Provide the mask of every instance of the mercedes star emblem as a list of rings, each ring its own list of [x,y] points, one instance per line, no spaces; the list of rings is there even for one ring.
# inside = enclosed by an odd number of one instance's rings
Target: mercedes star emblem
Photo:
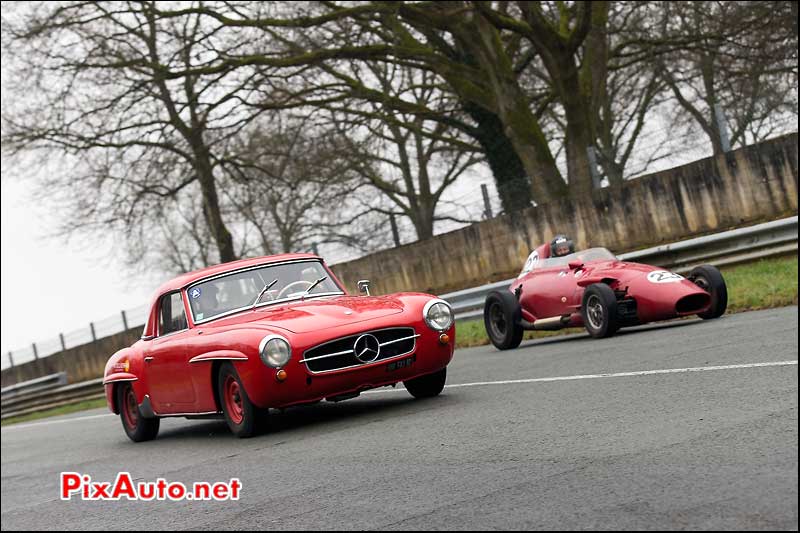
[[[356,358],[363,363],[369,363],[374,361],[378,358],[380,351],[380,344],[378,340],[374,335],[368,334],[362,334],[355,342],[353,350]]]

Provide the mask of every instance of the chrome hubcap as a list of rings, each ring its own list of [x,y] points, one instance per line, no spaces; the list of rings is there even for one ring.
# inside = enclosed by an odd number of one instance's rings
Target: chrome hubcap
[[[604,319],[604,311],[603,306],[600,300],[596,295],[591,295],[587,301],[586,309],[587,313],[587,319],[591,327],[596,330],[602,328]]]
[[[710,285],[710,284],[706,278],[701,276],[698,276],[692,280],[695,284],[703,290],[710,293],[711,292]]]

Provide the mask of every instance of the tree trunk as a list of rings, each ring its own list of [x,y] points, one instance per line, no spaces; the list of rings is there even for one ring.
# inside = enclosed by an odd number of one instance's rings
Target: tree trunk
[[[531,182],[534,200],[540,204],[566,196],[569,190],[558,169],[538,120],[532,111],[528,99],[519,84],[508,57],[505,53],[497,29],[481,17],[477,17],[475,27],[479,38],[469,40],[466,44],[480,67],[486,74],[486,84],[490,85],[494,104],[494,111],[502,124],[505,135],[511,142]]]
[[[229,262],[238,259],[234,250],[232,235],[227,229],[221,215],[217,190],[209,155],[207,149],[203,146],[194,145],[194,153],[197,161],[196,168],[203,198],[203,204],[204,214],[218,250],[221,263]]]
[[[709,108],[710,118],[708,122],[709,126],[705,129],[711,141],[714,155],[718,155],[724,152],[721,140],[721,127],[725,126],[718,123],[715,107],[717,102],[716,91],[714,81],[714,57],[704,52],[700,57],[700,66],[705,92],[705,100]]]
[[[417,236],[417,240],[426,240],[432,238],[434,233],[434,224],[433,220],[434,216],[433,210],[428,205],[424,205],[419,207],[411,218]]]
[[[497,115],[473,103],[467,102],[463,105],[465,110],[477,124],[473,136],[482,147],[488,164],[492,172],[504,213],[510,213],[532,206],[531,184],[521,160],[509,138],[505,135],[503,125]]]
[[[594,137],[592,133],[592,127],[584,103],[575,98],[564,102],[567,123],[566,134],[566,147],[569,187],[572,194],[580,196],[590,194],[593,186],[589,159],[587,149],[594,146]]]

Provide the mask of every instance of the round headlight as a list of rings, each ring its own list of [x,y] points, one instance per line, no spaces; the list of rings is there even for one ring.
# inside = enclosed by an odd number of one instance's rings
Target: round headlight
[[[287,340],[281,336],[271,335],[262,339],[259,348],[260,358],[265,365],[275,368],[283,367],[289,361],[291,354],[291,349]]]
[[[449,304],[443,300],[430,300],[425,306],[423,313],[426,324],[432,329],[439,331],[446,331],[451,327],[454,321],[454,316],[451,308]]]

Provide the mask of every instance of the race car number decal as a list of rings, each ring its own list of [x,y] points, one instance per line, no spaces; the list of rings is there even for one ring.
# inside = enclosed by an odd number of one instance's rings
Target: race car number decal
[[[647,279],[652,283],[668,283],[677,282],[686,278],[678,274],[672,272],[666,271],[654,271],[647,274]]]
[[[528,257],[522,271],[518,277],[521,277],[529,272],[534,269],[538,262],[539,258],[538,252],[534,251]]]

